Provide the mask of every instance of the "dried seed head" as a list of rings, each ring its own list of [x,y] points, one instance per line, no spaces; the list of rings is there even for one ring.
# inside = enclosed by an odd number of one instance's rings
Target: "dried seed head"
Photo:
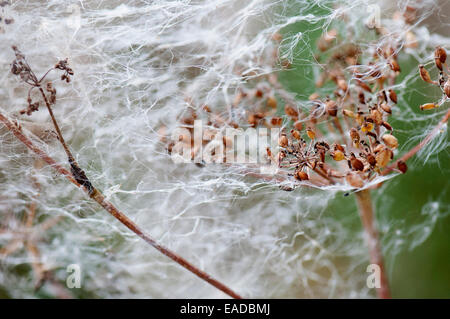
[[[306,130],[306,132],[309,138],[313,140],[315,139],[315,133],[309,126]]]
[[[427,103],[425,104],[420,106],[420,109],[423,110],[427,110],[434,109],[438,107],[439,106],[433,103]]]
[[[433,81],[432,81],[429,73],[422,64],[420,66],[419,64],[419,69],[420,75],[423,81],[433,84]]]
[[[397,167],[403,174],[406,173],[407,169],[408,169],[407,165],[404,161],[400,160],[397,163]]]
[[[385,147],[380,151],[379,151],[377,155],[376,156],[376,162],[378,167],[383,168],[387,166],[387,165],[390,161],[393,155],[393,153],[389,148]]]
[[[296,179],[301,181],[308,180],[309,180],[309,177],[307,173],[303,171],[299,171],[295,172],[295,175],[294,175]]]
[[[349,172],[346,177],[346,181],[353,187],[357,188],[361,188],[364,186],[364,182],[360,175],[357,173],[353,172]]]
[[[337,114],[337,110],[338,110],[336,102],[332,100],[330,100],[326,102],[326,109],[327,113],[331,116],[336,116]]]
[[[384,134],[382,137],[383,142],[389,147],[394,149],[398,147],[398,142],[397,138],[390,134]]]

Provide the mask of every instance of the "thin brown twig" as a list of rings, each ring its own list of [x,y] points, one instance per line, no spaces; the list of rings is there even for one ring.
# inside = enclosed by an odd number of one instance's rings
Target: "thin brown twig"
[[[6,127],[10,131],[27,147],[36,154],[44,161],[76,186],[83,189],[88,195],[105,209],[109,213],[123,224],[129,229],[140,237],[157,250],[171,259],[203,280],[235,299],[241,299],[242,297],[222,283],[215,279],[205,272],[201,270],[177,254],[161,245],[155,240],[147,234],[129,218],[122,212],[116,208],[113,204],[106,200],[103,194],[98,189],[94,188],[91,190],[85,186],[81,187],[82,186],[72,175],[69,171],[60,165],[44,151],[34,144],[27,136],[23,134],[19,128],[15,125],[4,115],[0,111],[0,120]]]

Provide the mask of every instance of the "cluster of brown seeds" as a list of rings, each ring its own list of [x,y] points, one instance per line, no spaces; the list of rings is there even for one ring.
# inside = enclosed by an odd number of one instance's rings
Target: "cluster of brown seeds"
[[[419,73],[422,80],[433,85],[438,86],[443,93],[443,98],[437,103],[427,103],[420,106],[420,110],[428,110],[437,108],[446,102],[450,99],[450,69],[446,62],[447,58],[447,54],[445,49],[438,46],[435,51],[435,55],[434,58],[436,67],[439,71],[439,75],[437,80],[432,80],[432,79],[429,73],[423,65],[419,65]]]

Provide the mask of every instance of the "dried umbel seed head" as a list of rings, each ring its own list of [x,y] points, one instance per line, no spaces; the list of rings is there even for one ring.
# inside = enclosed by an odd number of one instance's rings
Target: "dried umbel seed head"
[[[397,138],[390,134],[384,134],[382,137],[383,142],[389,147],[393,149],[397,148],[398,146],[398,142]]]
[[[336,102],[332,100],[328,100],[326,103],[326,109],[327,113],[331,116],[336,116],[337,114],[338,109],[337,104]]]
[[[443,66],[442,65],[446,63],[447,55],[446,50],[441,47],[437,46],[435,52],[435,63],[438,69],[442,71],[443,70]]]
[[[438,105],[434,103],[427,103],[425,104],[420,106],[420,109],[423,110],[429,110],[434,109],[438,107]]]
[[[309,177],[307,173],[303,171],[296,171],[294,176],[295,176],[296,179],[302,181],[309,180]]]
[[[397,167],[403,174],[406,173],[408,168],[406,163],[404,161],[400,160],[399,160],[397,164]]]
[[[360,175],[358,173],[354,172],[349,172],[346,177],[346,181],[353,187],[357,188],[361,188],[364,186],[364,182]]]
[[[434,82],[432,81],[429,73],[422,64],[420,65],[419,66],[419,72],[421,77],[423,81],[433,84]]]

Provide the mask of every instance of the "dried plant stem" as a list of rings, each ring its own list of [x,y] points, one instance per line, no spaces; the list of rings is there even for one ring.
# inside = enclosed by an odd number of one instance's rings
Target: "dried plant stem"
[[[382,173],[382,175],[386,175],[392,171],[396,168],[399,161],[401,161],[405,162],[412,157],[418,152],[436,136],[436,134],[441,128],[445,123],[447,123],[450,116],[450,108],[447,112],[433,130],[417,145],[406,153],[394,163],[386,168]]]
[[[203,271],[193,265],[185,259],[156,242],[152,237],[147,234],[129,218],[122,212],[116,208],[113,204],[106,200],[103,194],[98,189],[94,188],[90,190],[78,183],[69,171],[60,165],[44,151],[35,145],[27,136],[23,134],[20,128],[14,124],[5,116],[0,111],[0,121],[27,147],[36,154],[44,161],[76,186],[83,189],[88,195],[105,209],[109,213],[136,234],[157,250],[213,286],[235,299],[241,299],[242,297],[226,286]]]
[[[361,220],[365,231],[370,257],[370,263],[379,265],[380,271],[380,288],[377,288],[377,293],[379,298],[386,299],[390,297],[389,285],[385,270],[378,233],[376,228],[372,203],[371,199],[370,190],[366,189],[355,193]]]

